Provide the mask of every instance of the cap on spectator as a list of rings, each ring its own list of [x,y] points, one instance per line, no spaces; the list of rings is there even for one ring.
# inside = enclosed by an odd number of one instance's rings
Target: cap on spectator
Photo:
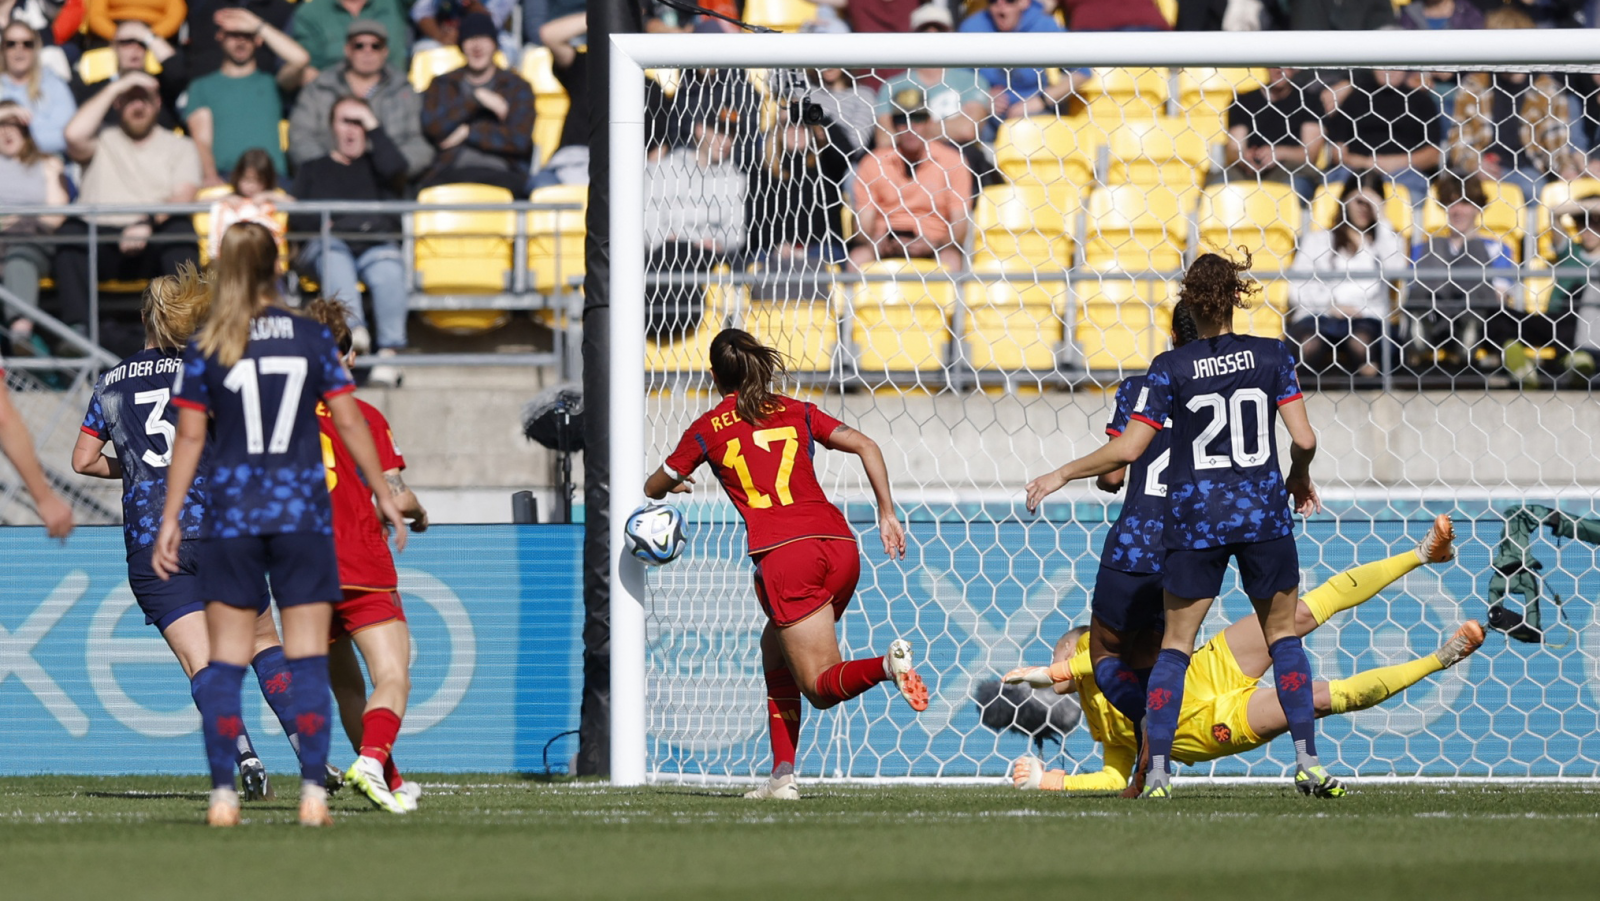
[[[738,129],[741,117],[737,110],[730,108],[719,108],[710,113],[704,118],[703,122],[706,127],[730,135]]]
[[[359,18],[352,21],[347,29],[346,40],[348,41],[360,35],[371,35],[376,37],[386,44],[390,41],[387,29],[383,23],[373,19]]]
[[[922,121],[930,118],[930,113],[925,104],[925,94],[920,88],[907,87],[896,92],[892,99],[894,109],[891,115],[891,121],[897,124],[909,121]]]
[[[463,43],[470,38],[477,37],[487,37],[494,40],[498,40],[498,30],[489,14],[482,12],[470,12],[460,20],[458,27],[458,44]]]
[[[919,6],[910,16],[910,27],[913,32],[919,32],[930,26],[939,26],[942,31],[952,31],[954,27],[953,18],[948,8],[942,2],[934,1]]]

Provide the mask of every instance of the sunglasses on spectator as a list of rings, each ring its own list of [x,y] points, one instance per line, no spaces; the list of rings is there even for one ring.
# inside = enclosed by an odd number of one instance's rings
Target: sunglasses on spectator
[[[348,43],[349,48],[356,51],[380,51],[386,48],[385,42],[373,40],[375,41],[352,41]]]
[[[133,38],[123,38],[115,41],[116,46],[129,46],[136,45],[143,46],[143,42],[141,40]]]
[[[18,48],[33,49],[37,48],[37,43],[31,39],[6,39],[4,42],[4,49],[14,49]]]
[[[365,128],[365,124],[362,120],[351,118],[342,118],[339,120],[339,124],[347,126],[353,126]]]

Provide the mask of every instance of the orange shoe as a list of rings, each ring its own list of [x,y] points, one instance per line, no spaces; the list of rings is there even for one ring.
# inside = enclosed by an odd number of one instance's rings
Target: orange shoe
[[[1434,564],[1447,562],[1455,558],[1454,544],[1455,536],[1452,519],[1446,514],[1441,514],[1436,517],[1427,534],[1417,546],[1416,553],[1423,564]]]
[[[208,810],[206,822],[208,826],[218,828],[230,828],[240,825],[240,814],[238,805],[221,802],[211,804]]]
[[[1460,626],[1456,632],[1435,654],[1445,669],[1451,667],[1475,653],[1485,641],[1486,633],[1482,624],[1476,620],[1470,620]]]
[[[306,798],[301,800],[299,815],[299,821],[302,826],[313,827],[327,827],[333,825],[333,821],[324,800]]]
[[[900,692],[912,709],[919,712],[927,710],[929,704],[929,692],[924,682],[914,669],[912,647],[910,643],[903,639],[896,639],[891,644],[885,659],[886,668]]]

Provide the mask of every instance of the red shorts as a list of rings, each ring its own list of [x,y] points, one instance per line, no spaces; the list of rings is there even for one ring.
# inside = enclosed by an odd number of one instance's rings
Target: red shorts
[[[764,613],[779,627],[790,626],[809,617],[826,605],[832,605],[834,621],[838,621],[850,603],[860,575],[860,558],[856,542],[851,540],[803,539],[766,551],[755,558],[754,588]]]
[[[397,590],[378,591],[359,589],[344,588],[342,601],[335,605],[331,631],[332,640],[355,634],[361,630],[393,621],[405,622],[406,618],[402,608],[400,595]]]

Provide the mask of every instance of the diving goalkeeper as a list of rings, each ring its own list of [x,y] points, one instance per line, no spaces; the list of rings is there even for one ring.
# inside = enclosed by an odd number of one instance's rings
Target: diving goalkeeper
[[[1272,661],[1259,626],[1252,617],[1237,621],[1209,641],[1193,655],[1173,748],[1173,759],[1190,765],[1254,749],[1287,730],[1287,720],[1273,690],[1259,691],[1259,683]],[[1013,762],[1012,777],[1017,788],[1068,791],[1120,791],[1129,784],[1138,750],[1131,722],[1111,707],[1095,681],[1086,627],[1070,629],[1056,645],[1052,665],[1021,667],[1006,674],[1004,682],[1053,687],[1058,694],[1076,693],[1093,738],[1102,745],[1103,770],[1074,776],[1059,770],[1046,770],[1040,760],[1028,755]],[[1295,623],[1302,638],[1337,613],[1359,605],[1419,566],[1453,560],[1453,526],[1449,517],[1440,514],[1417,549],[1340,573],[1300,599]],[[1484,643],[1484,627],[1476,620],[1465,622],[1437,652],[1408,662],[1361,672],[1345,679],[1312,683],[1317,718],[1371,708],[1432,674],[1453,666],[1474,653]],[[1160,704],[1152,689],[1151,706]]]

